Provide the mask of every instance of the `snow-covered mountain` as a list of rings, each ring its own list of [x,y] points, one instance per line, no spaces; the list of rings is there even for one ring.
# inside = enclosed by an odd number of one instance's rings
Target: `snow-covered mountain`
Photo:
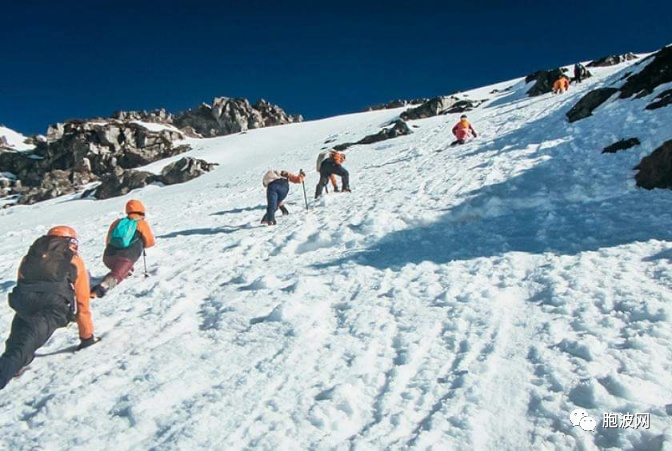
[[[0,125],[0,149],[15,150],[19,151],[30,150],[35,147],[34,145],[25,143],[27,137],[20,133],[7,127]]]
[[[672,324],[672,197],[668,190],[645,190],[635,187],[633,166],[671,137],[672,107],[644,110],[656,95],[672,87],[668,82],[642,98],[608,100],[589,117],[569,124],[565,115],[589,90],[622,84],[624,73],[641,70],[648,62],[628,61],[616,66],[591,68],[592,77],[562,95],[526,96],[530,86],[522,78],[459,94],[465,99],[488,100],[467,114],[480,136],[462,146],[449,146],[459,113],[409,121],[413,134],[374,144],[349,147],[345,166],[351,173],[352,194],[330,194],[314,202],[315,158],[322,147],[359,140],[398,118],[405,108],[368,112],[256,130],[219,138],[186,140],[193,148],[187,155],[218,163],[218,168],[189,183],[165,187],[149,186],[123,197],[101,201],[65,197],[0,211],[0,297],[12,291],[19,261],[31,243],[53,225],[69,224],[79,232],[81,253],[94,277],[106,273],[101,260],[105,231],[131,197],[144,201],[159,244],[146,252],[150,277],[143,278],[141,260],[134,275],[92,306],[99,344],[76,354],[59,352],[77,341],[76,327],[57,331],[25,373],[0,392],[0,442],[7,449],[526,449],[660,449],[672,445]],[[288,201],[290,216],[279,216],[277,227],[260,226],[266,196],[260,180],[267,169],[306,170],[307,211],[302,185],[292,185]],[[613,154],[601,154],[606,145],[635,136],[641,145]],[[597,423],[594,432],[572,424],[571,413],[580,408]],[[610,427],[610,419],[630,413],[640,421],[624,428]],[[0,331],[7,336],[13,312],[0,308]],[[158,172],[170,161],[162,160],[143,169]]]

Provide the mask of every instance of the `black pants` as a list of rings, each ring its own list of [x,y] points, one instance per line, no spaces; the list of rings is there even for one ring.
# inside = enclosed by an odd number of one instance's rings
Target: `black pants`
[[[66,298],[59,294],[34,292],[21,293],[16,290],[10,294],[10,305],[16,312],[12,323],[9,337],[5,343],[5,350],[0,359],[0,389],[4,388],[20,369],[31,362],[34,358],[35,351],[46,343],[56,329],[67,326],[72,318],[70,304]]]
[[[342,181],[342,191],[349,190],[349,172],[343,167],[330,160],[325,160],[320,167],[320,179],[316,188],[315,199],[322,195],[323,190],[327,185],[332,174],[335,174],[341,177]]]

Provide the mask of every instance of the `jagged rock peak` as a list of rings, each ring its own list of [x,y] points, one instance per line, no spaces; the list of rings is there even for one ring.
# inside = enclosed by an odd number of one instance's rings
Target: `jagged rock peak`
[[[150,111],[117,111],[113,113],[112,118],[117,120],[128,121],[134,120],[153,123],[164,123],[168,124],[172,123],[173,115],[162,108]]]
[[[180,129],[190,127],[196,132],[205,137],[212,137],[225,135],[263,127],[299,122],[304,119],[299,115],[290,116],[279,106],[271,104],[262,98],[252,106],[247,99],[241,98],[217,97],[213,99],[212,105],[202,104],[198,107],[176,115],[173,122]]]
[[[416,120],[436,116],[452,106],[459,101],[459,98],[452,96],[440,96],[431,99],[417,107],[406,110],[400,116],[401,119],[406,120]]]
[[[612,55],[599,58],[591,62],[586,66],[590,67],[601,67],[612,66],[627,61],[633,60],[639,58],[634,53],[630,52],[622,55]]]
[[[406,100],[404,99],[399,99],[393,100],[387,103],[383,104],[374,105],[366,108],[365,111],[371,111],[387,109],[392,109],[407,106],[419,105],[425,103],[430,99],[424,98],[419,98],[417,99]]]

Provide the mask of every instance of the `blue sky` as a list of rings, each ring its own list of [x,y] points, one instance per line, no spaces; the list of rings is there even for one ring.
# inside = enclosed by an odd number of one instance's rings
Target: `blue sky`
[[[419,0],[405,3],[368,1],[313,2],[248,0],[244,2],[119,0],[90,2],[38,0],[9,0],[2,6],[0,90],[0,123],[27,134],[44,132],[49,124],[74,118],[108,117],[113,111],[164,108],[174,113],[211,101],[214,96],[245,97],[253,101],[262,97],[288,111],[313,119],[362,110],[367,106],[398,98],[430,97],[517,77],[536,70],[617,53],[652,51],[672,42],[668,21],[672,14],[672,2],[653,1],[638,9],[625,0],[595,1],[577,7],[569,2],[488,1],[454,2]]]

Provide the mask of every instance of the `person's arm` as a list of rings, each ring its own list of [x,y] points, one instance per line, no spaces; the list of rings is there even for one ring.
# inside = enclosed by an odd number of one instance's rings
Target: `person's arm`
[[[303,182],[304,180],[304,176],[303,174],[295,175],[291,173],[287,172],[287,177],[290,182],[299,184]]]
[[[142,219],[138,221],[137,228],[138,232],[140,233],[144,248],[149,248],[153,247],[156,243],[155,238],[149,224],[146,220]]]
[[[459,123],[455,125],[452,130],[453,135],[457,136],[457,132],[459,124]]]
[[[75,266],[77,271],[77,277],[74,285],[75,293],[75,300],[77,303],[77,322],[80,340],[84,341],[92,339],[94,330],[91,317],[90,304],[90,284],[88,274],[82,259],[77,253],[73,258],[72,262]]]

